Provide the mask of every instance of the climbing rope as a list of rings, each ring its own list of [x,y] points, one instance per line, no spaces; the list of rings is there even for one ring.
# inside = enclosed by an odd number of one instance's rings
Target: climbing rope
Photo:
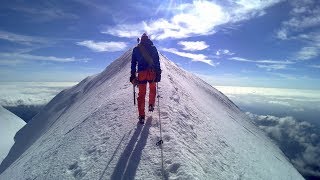
[[[161,124],[160,111],[160,97],[158,89],[159,89],[158,86],[158,82],[157,84],[157,88],[156,93],[157,91],[158,105],[159,120],[160,134],[160,140],[155,144],[158,146],[160,146],[161,152],[161,167],[162,179],[164,179],[164,171],[163,156],[163,150],[162,146],[163,142],[162,137],[162,128]]]

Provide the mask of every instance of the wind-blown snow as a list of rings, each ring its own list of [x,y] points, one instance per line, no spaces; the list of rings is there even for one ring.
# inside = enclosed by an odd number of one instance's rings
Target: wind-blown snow
[[[5,158],[13,144],[14,144],[14,137],[17,131],[23,127],[26,123],[21,119],[17,116],[12,113],[1,106],[0,107],[0,164],[4,158]]]
[[[16,137],[17,141],[7,157],[0,166],[0,179],[161,179],[161,160],[160,147],[155,145],[159,138],[159,122],[158,111],[147,114],[146,125],[137,124],[137,107],[133,105],[132,85],[128,82],[130,73],[131,49],[121,57],[108,66],[102,73],[85,79],[77,85],[60,93],[29,123],[19,131]],[[244,114],[224,95],[197,77],[181,69],[161,55],[162,80],[159,84],[160,104],[160,110],[164,142],[163,146],[164,174],[165,179],[303,179],[278,148],[265,134],[252,124]]]

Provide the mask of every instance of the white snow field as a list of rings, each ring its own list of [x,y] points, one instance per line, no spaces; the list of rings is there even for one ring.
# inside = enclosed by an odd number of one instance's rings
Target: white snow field
[[[14,137],[18,130],[22,128],[26,123],[20,118],[12,113],[1,106],[0,107],[0,164],[4,158],[5,158],[13,144],[14,144]]]
[[[262,179],[296,180],[303,178],[274,143],[260,130],[251,123],[243,112],[238,109],[227,97],[194,75],[183,70],[161,55],[162,80],[159,84],[160,104],[160,112],[162,125],[163,145],[163,174],[161,167],[161,148],[155,144],[159,141],[159,120],[158,109],[151,113],[147,113],[145,125],[138,124],[137,107],[133,105],[133,87],[129,81],[132,49],[112,63],[101,73],[85,79],[75,86],[60,93],[29,123],[17,133],[15,144],[7,157],[0,166],[0,180],[25,179],[32,180],[55,179],[76,179],[101,180],[112,179],[117,180],[126,179],[199,179],[203,180]]]

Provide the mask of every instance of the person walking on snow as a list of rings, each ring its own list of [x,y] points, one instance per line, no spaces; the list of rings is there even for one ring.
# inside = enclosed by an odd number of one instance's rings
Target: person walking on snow
[[[148,37],[146,33],[144,33],[141,38],[140,42],[133,50],[132,54],[131,67],[131,71],[130,82],[134,85],[138,85],[139,91],[137,100],[138,102],[139,122],[144,123],[145,117],[145,100],[147,83],[149,83],[149,111],[153,112],[154,108],[156,95],[156,83],[161,81],[161,71],[159,57],[157,49],[153,44],[153,43]],[[136,73],[138,73],[138,77],[136,77]]]

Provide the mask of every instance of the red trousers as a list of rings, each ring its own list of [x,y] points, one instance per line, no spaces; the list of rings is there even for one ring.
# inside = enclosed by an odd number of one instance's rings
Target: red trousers
[[[138,74],[139,86],[138,84],[139,91],[137,101],[138,99],[138,106],[139,116],[145,116],[145,101],[147,82],[149,85],[149,105],[155,105],[156,89],[156,82],[154,82],[155,76],[156,78],[156,73],[152,70],[146,70],[144,71],[140,71]]]

